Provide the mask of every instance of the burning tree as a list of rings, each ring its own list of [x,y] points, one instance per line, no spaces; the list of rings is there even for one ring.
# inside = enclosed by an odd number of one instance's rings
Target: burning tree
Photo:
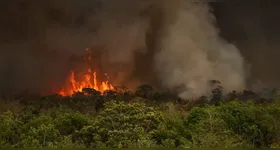
[[[77,92],[83,92],[83,89],[89,88],[100,92],[103,93],[106,91],[115,89],[112,84],[109,83],[108,79],[109,78],[107,74],[105,72],[102,78],[102,74],[100,70],[97,70],[99,65],[94,63],[93,62],[93,56],[91,51],[87,48],[86,51],[89,53],[81,58],[87,62],[88,62],[88,66],[87,71],[77,72],[72,70],[66,83],[64,88],[63,88],[57,93],[63,96],[70,96]],[[104,78],[108,78],[107,79],[103,80]]]

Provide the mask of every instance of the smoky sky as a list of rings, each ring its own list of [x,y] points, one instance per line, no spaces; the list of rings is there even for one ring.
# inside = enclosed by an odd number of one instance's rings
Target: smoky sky
[[[279,60],[280,52],[279,54],[280,28],[280,9],[279,11],[280,2],[276,0],[258,0],[254,1],[231,1],[211,3],[214,9],[214,12],[217,19],[217,23],[220,29],[220,35],[237,46],[242,54],[246,60],[250,73],[248,80],[248,88],[250,87],[256,89],[267,87],[268,88],[279,87],[279,77],[280,73]]]
[[[46,1],[40,0],[1,0],[0,5],[0,45],[1,50],[0,57],[0,92],[17,92],[23,90],[28,90],[36,92],[53,92],[60,88],[68,74],[71,67],[70,55],[79,55],[84,53],[83,49],[87,47],[98,47],[111,52],[100,56],[104,70],[114,76],[122,84],[133,87],[141,83],[148,83],[160,87],[164,81],[170,77],[159,75],[155,72],[168,72],[168,70],[158,69],[159,65],[152,65],[157,54],[159,39],[165,36],[163,31],[168,23],[172,23],[172,14],[178,6],[172,6],[173,2],[155,0],[151,1],[137,0],[113,0],[109,1],[101,0],[50,0]],[[279,1],[263,0],[254,2],[236,1],[212,2],[208,4],[215,19],[212,23],[218,30],[220,36],[238,48],[244,61],[247,88],[278,87],[278,76],[280,75],[279,56],[280,24]],[[169,87],[178,81],[174,79],[164,83]],[[170,53],[165,52],[159,56],[165,56]],[[171,48],[180,48],[171,45]],[[174,64],[168,66],[174,68]],[[188,81],[184,84],[192,83]],[[219,77],[225,78],[225,75]],[[172,55],[175,59],[177,56]],[[187,80],[193,79],[188,77]]]

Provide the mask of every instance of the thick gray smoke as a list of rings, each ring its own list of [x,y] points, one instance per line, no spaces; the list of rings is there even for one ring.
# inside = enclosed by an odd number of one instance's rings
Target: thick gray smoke
[[[245,72],[243,59],[237,48],[233,45],[220,38],[218,34],[218,29],[214,26],[215,22],[215,18],[210,12],[208,5],[199,3],[194,3],[185,1],[184,5],[180,5],[177,10],[176,14],[171,18],[175,18],[173,24],[166,26],[166,33],[163,38],[160,45],[160,51],[157,53],[155,62],[159,77],[160,77],[164,85],[170,88],[175,88],[181,86],[185,87],[180,93],[181,98],[186,98],[200,96],[211,92],[211,87],[209,83],[210,80],[220,80],[223,88],[227,91],[235,90],[239,91],[245,89]]]
[[[219,38],[218,31],[215,26],[215,18],[211,13],[207,4],[196,3],[180,0],[119,0],[113,1],[91,0],[78,1],[74,0],[46,1],[29,0],[17,2],[7,1],[7,6],[4,10],[5,14],[1,28],[3,30],[1,39],[6,40],[0,43],[3,50],[1,57],[8,59],[7,64],[1,63],[0,70],[3,74],[1,78],[1,89],[16,91],[27,89],[36,91],[54,91],[61,87],[73,62],[67,60],[73,54],[80,54],[84,53],[83,49],[87,47],[95,47],[99,54],[102,70],[112,76],[114,84],[122,84],[132,89],[142,83],[148,83],[155,86],[167,88],[172,90],[180,87],[184,87],[178,94],[183,98],[198,96],[209,93],[209,80],[218,80],[222,82],[222,86],[227,90],[240,90],[244,88],[244,75],[243,60],[238,51],[234,46]]]
[[[157,34],[154,44],[155,46],[147,50],[154,51],[153,59],[149,65],[155,65],[155,73],[162,84],[162,86],[171,89],[175,89],[183,86],[183,90],[179,91],[179,95],[183,98],[187,98],[199,96],[211,93],[210,80],[219,80],[226,91],[237,90],[243,90],[245,87],[245,73],[243,59],[235,46],[225,41],[218,36],[218,30],[215,26],[215,18],[211,13],[207,4],[203,3],[195,3],[187,1],[175,0],[177,1],[162,1],[158,4],[159,8],[153,8],[161,12],[160,29],[152,34]],[[102,34],[98,37],[103,37],[104,44],[108,46],[109,61],[119,64],[122,63],[126,65],[124,72],[125,74],[130,73],[135,68],[134,63],[134,55],[137,50],[142,50],[145,54],[144,34],[151,23],[149,19],[156,19],[154,18],[142,18],[132,15],[133,13],[126,15],[118,13],[121,9],[113,12],[115,15],[110,14],[111,11],[105,11],[107,16],[103,18],[110,18],[102,26],[105,30],[100,30]],[[120,77],[124,77],[122,81],[127,81],[127,77],[122,73]],[[120,27],[118,22],[112,18],[117,18],[122,24]],[[152,74],[152,70],[140,70],[148,72]],[[131,9],[139,12],[135,7]],[[122,68],[115,68],[120,71]]]

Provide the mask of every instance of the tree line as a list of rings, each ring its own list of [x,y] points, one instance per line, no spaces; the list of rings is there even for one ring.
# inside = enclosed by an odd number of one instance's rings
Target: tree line
[[[107,148],[210,148],[280,148],[280,100],[276,90],[272,90],[261,93],[255,93],[251,91],[233,92],[227,94],[223,93],[222,87],[218,86],[213,90],[211,95],[189,100],[184,100],[179,98],[174,94],[170,92],[156,92],[150,85],[140,85],[134,93],[124,88],[120,88],[115,91],[107,91],[103,94],[93,89],[86,89],[71,96],[65,97],[58,95],[43,96],[30,94],[25,94],[15,95],[14,100],[1,100],[0,127],[0,147],[5,148]]]

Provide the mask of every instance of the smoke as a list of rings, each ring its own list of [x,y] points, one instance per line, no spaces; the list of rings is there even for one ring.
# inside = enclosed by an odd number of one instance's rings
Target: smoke
[[[26,89],[38,92],[57,91],[66,79],[72,63],[68,58],[74,54],[78,55],[84,53],[83,48],[92,47],[99,56],[102,70],[111,76],[114,84],[121,84],[133,89],[140,84],[148,83],[157,87],[172,89],[183,86],[183,90],[178,92],[182,99],[209,93],[209,80],[218,80],[222,82],[222,86],[227,90],[242,90],[245,86],[244,80],[245,75],[243,65],[243,59],[235,46],[221,39],[218,35],[218,30],[215,26],[215,20],[207,4],[196,3],[180,0],[145,0],[120,0],[116,1],[90,0],[79,1],[73,0],[47,1],[27,0],[25,1],[7,1],[3,9],[5,16],[3,14],[1,27],[2,31],[1,60],[0,71],[2,72],[0,80],[0,87],[2,91],[18,91]]]
[[[133,77],[137,76],[140,82],[146,82],[156,85],[160,82],[160,86],[171,89],[184,86],[184,90],[178,92],[182,98],[186,98],[199,96],[211,93],[211,88],[209,84],[209,80],[219,80],[226,91],[237,90],[243,90],[245,87],[245,72],[243,59],[237,48],[233,45],[220,38],[218,34],[219,32],[215,25],[215,18],[209,9],[208,5],[204,3],[195,3],[188,1],[177,0],[173,1],[155,1],[148,3],[141,1],[133,1],[133,5],[127,5],[128,1],[122,0],[110,5],[109,9],[103,9],[101,16],[102,20],[100,25],[98,38],[101,39],[98,43],[103,43],[107,52],[103,60],[107,58],[107,62],[102,63],[110,66],[108,71],[112,71],[112,67],[108,63],[119,64],[113,67],[116,70],[119,83],[129,84],[136,80],[129,80],[129,77]],[[137,53],[143,53],[142,60],[134,58]],[[143,11],[147,13],[143,15],[138,15]],[[150,30],[151,34],[144,34]],[[143,41],[146,38],[151,41]],[[147,62],[145,66],[144,60]]]
[[[61,5],[64,3],[54,3],[54,1],[39,1],[33,0],[19,1],[15,1],[2,1],[1,7],[0,20],[1,21],[0,28],[1,34],[0,39],[0,44],[1,52],[0,57],[1,61],[0,68],[0,92],[7,94],[16,93],[27,90],[31,92],[46,93],[51,93],[57,91],[65,80],[69,71],[70,67],[68,59],[72,54],[81,54],[83,49],[91,42],[91,33],[83,28],[76,27],[78,23],[73,23],[73,11],[79,13],[79,11],[70,9],[70,6],[74,8],[70,1],[63,4],[70,4],[68,5]]]
[[[184,5],[179,6],[176,13],[172,18],[174,18],[173,23],[167,26],[164,37],[162,39],[160,46],[160,51],[157,53],[155,61],[158,74],[164,85],[170,88],[184,87],[184,90],[180,91],[179,94],[182,98],[187,98],[200,96],[211,93],[211,87],[209,83],[210,80],[217,80],[221,81],[223,89],[227,91],[235,90],[239,91],[245,89],[245,78],[244,61],[237,48],[233,45],[220,38],[218,34],[219,32],[215,25],[215,19],[207,4],[195,3],[185,1]]]
[[[280,1],[274,0],[266,1],[258,0],[253,3],[242,1],[231,1],[224,3],[214,3],[212,4],[214,8],[218,24],[221,29],[221,35],[228,40],[234,43],[238,48],[250,66],[250,77],[247,81],[248,87],[253,90],[261,90],[264,88],[279,88],[280,84],[279,85],[280,66],[275,64],[279,64],[279,49],[280,29],[279,27],[280,23],[279,19],[280,15],[278,7]]]

